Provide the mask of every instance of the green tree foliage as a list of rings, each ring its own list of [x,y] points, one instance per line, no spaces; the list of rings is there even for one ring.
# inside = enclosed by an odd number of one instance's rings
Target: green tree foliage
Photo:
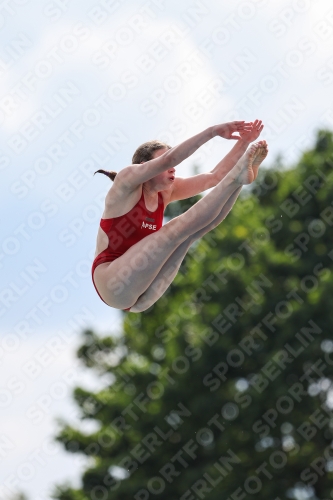
[[[333,323],[332,236],[333,214],[333,141],[330,132],[318,132],[315,148],[304,153],[296,167],[289,170],[283,169],[279,161],[273,169],[262,168],[257,182],[240,197],[232,211],[221,225],[191,248],[176,279],[163,298],[144,314],[125,314],[123,336],[100,337],[92,331],[85,331],[78,354],[83,363],[97,375],[109,376],[109,383],[97,393],[77,387],[73,395],[84,419],[91,419],[99,426],[89,435],[64,423],[58,437],[69,452],[83,454],[91,458],[91,464],[82,476],[82,489],[75,490],[67,486],[59,487],[54,495],[60,500],[135,500],[260,499],[332,499],[333,459],[332,439],[333,433],[332,405],[333,347],[332,337]],[[185,206],[180,204],[170,216]]]
[[[7,499],[9,500],[28,500],[28,497],[23,493],[18,493],[13,496],[11,496],[11,497]]]

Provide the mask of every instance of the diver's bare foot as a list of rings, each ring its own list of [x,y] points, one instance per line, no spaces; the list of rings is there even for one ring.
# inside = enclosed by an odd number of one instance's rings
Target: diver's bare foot
[[[245,153],[236,164],[230,173],[235,176],[235,181],[242,185],[249,184],[253,182],[257,176],[259,167],[262,162],[267,155],[268,151],[267,145],[265,141],[259,141],[259,142],[252,144]]]
[[[254,180],[255,180],[258,174],[259,167],[262,162],[266,157],[268,153],[268,146],[265,140],[264,140],[257,142],[259,143],[261,147],[259,153],[258,151],[258,155],[254,158],[252,166],[254,176]]]

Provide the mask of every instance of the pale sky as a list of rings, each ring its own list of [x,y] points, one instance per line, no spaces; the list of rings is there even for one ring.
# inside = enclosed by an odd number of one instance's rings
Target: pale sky
[[[42,3],[35,0],[8,0],[0,5],[0,123],[2,130],[0,153],[2,215],[0,249],[1,288],[0,293],[0,408],[0,498],[5,500],[16,490],[24,490],[35,500],[46,500],[53,484],[69,479],[76,486],[83,463],[52,444],[58,416],[76,422],[76,410],[70,396],[75,383],[97,388],[97,381],[79,367],[73,355],[82,327],[92,327],[101,333],[121,331],[122,315],[101,302],[92,285],[90,270],[104,197],[111,183],[103,176],[91,176],[100,166],[117,171],[129,164],[136,146],[156,137],[173,145],[212,125],[236,119],[251,120],[261,118],[266,126],[261,137],[269,142],[270,154],[263,168],[268,168],[278,154],[284,155],[286,165],[293,166],[302,150],[312,145],[317,128],[333,126],[333,8],[330,0],[258,0],[227,2],[202,0],[166,1],[161,0],[131,1],[53,0]],[[216,137],[177,168],[177,175],[190,176],[194,163],[203,171],[210,171],[233,144]],[[56,338],[60,347],[54,350]]]

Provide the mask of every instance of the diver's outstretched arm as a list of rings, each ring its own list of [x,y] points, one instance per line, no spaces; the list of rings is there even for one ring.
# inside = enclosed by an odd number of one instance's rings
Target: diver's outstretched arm
[[[168,150],[163,154],[142,164],[136,165],[131,165],[121,170],[117,175],[117,183],[122,185],[131,191],[136,189],[140,185],[148,181],[159,174],[178,165],[184,160],[190,156],[201,146],[214,137],[219,136],[226,139],[240,140],[240,136],[235,133],[250,130],[250,124],[243,121],[235,121],[228,123],[222,124],[210,127],[190,138],[178,145]]]

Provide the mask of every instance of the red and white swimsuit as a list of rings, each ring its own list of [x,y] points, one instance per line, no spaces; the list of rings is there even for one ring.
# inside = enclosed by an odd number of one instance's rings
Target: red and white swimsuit
[[[155,212],[150,212],[145,205],[143,190],[141,197],[137,204],[127,213],[119,217],[105,219],[101,219],[100,224],[101,229],[108,235],[108,247],[95,258],[92,265],[92,280],[99,297],[105,302],[100,295],[94,281],[94,271],[98,265],[107,262],[111,262],[123,255],[130,247],[147,236],[159,230],[162,226],[163,222],[164,206],[162,194],[158,191],[158,206]]]

